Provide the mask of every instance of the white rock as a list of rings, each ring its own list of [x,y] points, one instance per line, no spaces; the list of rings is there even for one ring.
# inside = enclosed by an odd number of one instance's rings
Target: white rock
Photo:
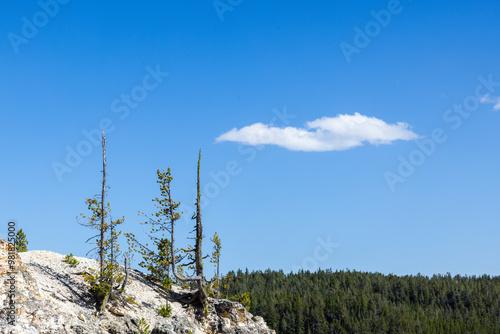
[[[244,334],[242,333],[271,334],[275,332],[268,329],[261,317],[254,317],[239,304],[225,300],[209,300],[208,305],[209,312],[206,316],[204,308],[196,309],[192,307],[185,308],[179,302],[171,301],[172,313],[171,318],[163,318],[156,310],[167,302],[159,284],[152,282],[143,274],[136,270],[129,270],[129,283],[123,295],[135,299],[136,305],[123,301],[119,304],[115,301],[108,304],[115,314],[106,311],[101,317],[96,316],[96,307],[88,291],[88,286],[80,272],[98,268],[97,260],[75,257],[80,263],[75,269],[65,263],[63,255],[47,251],[30,251],[16,255],[16,304],[17,314],[15,326],[8,325],[5,316],[0,317],[0,333],[10,334],[19,333],[27,334],[48,333],[136,333],[139,320],[143,317],[150,326],[150,332],[163,333],[190,333],[196,334],[211,333],[218,333],[221,327],[223,333]],[[0,238],[0,277],[7,277],[8,268],[6,242]],[[8,305],[7,294],[8,284],[1,284],[0,305]],[[179,286],[173,286],[173,294],[182,292]],[[226,317],[220,315],[225,313]]]

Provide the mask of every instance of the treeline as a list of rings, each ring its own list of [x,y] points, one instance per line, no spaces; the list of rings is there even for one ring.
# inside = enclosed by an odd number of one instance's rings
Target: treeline
[[[352,271],[342,271],[322,270],[312,273],[308,271],[286,274],[281,271],[245,272],[240,271],[227,274],[232,278],[229,288],[230,295],[248,292],[251,300],[250,313],[262,316],[270,327],[280,334],[309,333],[313,334],[336,333],[500,333],[500,277],[480,276],[467,276],[435,275],[430,278],[426,276],[400,276]]]

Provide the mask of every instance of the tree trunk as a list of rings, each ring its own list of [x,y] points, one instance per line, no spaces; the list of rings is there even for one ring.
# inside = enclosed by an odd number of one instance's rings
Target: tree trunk
[[[106,179],[106,149],[105,134],[103,129],[102,131],[102,141],[103,163],[103,178],[102,183],[101,206],[101,214],[100,237],[100,243],[99,247],[100,261],[100,271],[102,275],[104,268],[104,244],[105,230],[104,232],[105,226],[105,201]]]
[[[108,300],[113,299],[113,285],[114,281],[113,272],[113,266],[114,256],[113,247],[114,249],[113,242],[114,242],[113,237],[113,225],[111,225],[111,257],[110,261],[111,269],[110,283],[109,281],[110,290],[108,294],[106,294],[105,298],[101,306],[101,314],[105,313],[105,308],[107,304]]]
[[[125,269],[125,276],[121,289],[123,292],[125,288],[128,280],[128,274],[129,276],[127,265],[127,257],[125,257],[125,261],[124,265]]]
[[[216,279],[217,283],[216,298],[217,299],[219,299],[221,287],[220,284],[220,277],[219,266],[220,256],[221,255],[217,254],[217,275]]]
[[[207,297],[204,291],[203,286],[203,277],[198,275],[194,276],[190,276],[184,277],[179,275],[176,270],[175,265],[175,253],[174,246],[175,242],[174,235],[174,223],[175,222],[171,221],[171,230],[170,228],[171,236],[171,254],[172,258],[171,265],[172,272],[175,278],[179,280],[184,282],[195,281],[197,282],[198,290],[195,299],[203,304]],[[173,214],[173,210],[171,208],[171,214]]]
[[[203,230],[202,226],[201,211],[201,207],[200,174],[201,148],[199,152],[199,157],[197,171],[197,188],[196,211],[196,236],[195,253],[196,271],[196,275],[201,278],[197,282],[198,286],[200,301],[204,302],[207,297],[204,291],[203,259],[202,246]]]
[[[174,277],[180,281],[196,281],[198,289],[195,300],[203,304],[207,298],[204,288],[203,264],[202,261],[202,234],[201,213],[200,200],[201,196],[200,187],[200,172],[201,150],[200,150],[198,163],[197,184],[197,194],[196,207],[197,211],[196,216],[196,233],[195,256],[195,260],[196,276],[183,277],[178,274],[175,267],[175,256],[174,245],[175,241],[174,236],[174,219],[171,220],[171,242],[172,270]],[[170,205],[170,217],[174,216],[173,208]],[[170,190],[168,194],[170,201]]]

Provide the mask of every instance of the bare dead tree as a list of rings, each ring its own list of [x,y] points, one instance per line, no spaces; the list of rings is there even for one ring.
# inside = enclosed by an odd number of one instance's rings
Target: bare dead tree
[[[127,257],[125,257],[124,263],[125,273],[125,277],[123,281],[123,283],[120,289],[122,291],[124,291],[126,285],[128,281],[129,271],[128,273],[127,261]]]
[[[103,173],[102,183],[101,204],[101,210],[102,210],[101,214],[100,237],[100,244],[99,248],[100,262],[100,271],[102,275],[104,269],[105,253],[104,246],[105,224],[105,202],[106,180],[106,147],[105,134],[103,129],[102,131],[102,141],[103,163],[103,169],[102,173]]]
[[[203,230],[201,212],[201,205],[200,174],[201,152],[200,148],[197,170],[197,187],[196,210],[196,233],[195,252],[196,270],[196,274],[200,279],[197,280],[198,290],[200,294],[199,299],[203,302],[207,297],[204,290],[204,284],[203,261],[202,244],[203,234]]]
[[[172,259],[171,261],[172,271],[176,279],[183,282],[196,281],[198,290],[193,295],[191,299],[184,301],[190,303],[197,301],[202,304],[206,301],[207,296],[204,290],[204,281],[202,257],[202,243],[203,233],[201,217],[201,208],[200,173],[201,149],[200,149],[198,162],[197,179],[197,188],[196,211],[196,225],[195,229],[196,233],[196,241],[194,250],[195,258],[194,260],[195,264],[196,276],[188,276],[184,277],[178,274],[175,267],[175,252],[174,245],[175,241],[174,234],[174,223],[180,217],[178,213],[174,212],[174,210],[180,203],[174,203],[171,198],[170,187],[166,187],[166,193],[169,210],[169,217],[171,224],[170,230],[171,234],[171,255]],[[172,178],[169,175],[168,184]]]

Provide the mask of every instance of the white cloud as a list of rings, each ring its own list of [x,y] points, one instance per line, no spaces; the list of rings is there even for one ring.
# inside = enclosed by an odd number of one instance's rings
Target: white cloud
[[[494,104],[493,109],[493,110],[497,111],[500,110],[500,97],[492,97],[488,94],[480,98],[480,102],[484,104]]]
[[[410,130],[410,126],[406,123],[399,122],[395,124],[388,124],[381,120],[374,117],[369,117],[356,113],[352,115],[338,115],[334,117],[323,117],[306,123],[306,128],[285,127],[281,128],[258,123],[238,129],[234,128],[216,138],[216,142],[229,141],[243,143],[249,145],[277,145],[293,151],[331,151],[344,150],[363,145],[365,142],[376,145],[381,144],[389,144],[396,140],[410,140],[419,138],[419,136]]]

